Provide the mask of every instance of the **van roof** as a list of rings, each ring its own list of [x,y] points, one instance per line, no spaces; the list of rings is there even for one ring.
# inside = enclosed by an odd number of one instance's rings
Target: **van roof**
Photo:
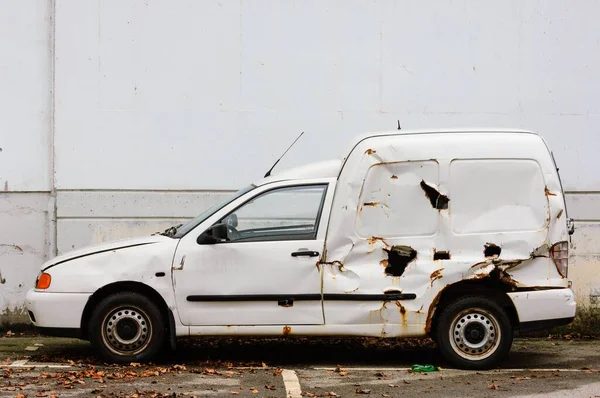
[[[389,130],[368,132],[363,134],[357,135],[353,141],[355,144],[366,138],[378,136],[407,134],[429,134],[452,133],[521,133],[539,135],[533,131],[513,128],[475,128],[471,127],[467,128],[440,128],[418,129]]]
[[[270,182],[296,178],[337,177],[342,166],[346,158],[354,148],[358,144],[365,139],[373,137],[400,135],[423,134],[460,133],[484,134],[491,133],[506,134],[517,133],[539,135],[532,131],[520,129],[500,128],[471,128],[441,128],[394,130],[368,132],[363,134],[356,135],[353,139],[349,140],[349,144],[341,158],[325,161],[307,164],[289,169],[284,169],[279,171],[274,170],[272,176],[256,182],[259,185]]]

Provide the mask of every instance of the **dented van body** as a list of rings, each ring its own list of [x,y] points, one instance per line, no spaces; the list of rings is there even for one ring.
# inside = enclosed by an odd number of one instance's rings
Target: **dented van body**
[[[357,137],[339,160],[333,160],[281,172],[259,180],[190,222],[153,236],[105,245],[64,255],[43,265],[36,287],[29,292],[27,301],[33,323],[46,333],[75,335],[91,340],[102,355],[114,361],[146,360],[158,350],[157,341],[187,335],[285,335],[408,337],[432,336],[448,359],[461,368],[488,368],[498,363],[509,351],[514,333],[567,324],[575,317],[576,303],[568,278],[568,244],[572,230],[557,167],[543,138],[529,131],[477,129],[467,130],[384,132]],[[70,311],[50,309],[50,303],[67,305]]]

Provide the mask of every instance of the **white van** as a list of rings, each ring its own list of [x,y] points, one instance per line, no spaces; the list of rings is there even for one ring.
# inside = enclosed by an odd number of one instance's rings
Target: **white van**
[[[146,361],[153,357],[167,341],[174,347],[177,336],[374,336],[390,338],[431,335],[447,359],[458,367],[476,369],[491,368],[508,353],[515,333],[571,323],[577,306],[568,276],[568,243],[571,226],[556,165],[543,139],[529,131],[454,130],[450,131],[397,131],[369,134],[354,140],[342,159],[313,164],[268,176],[241,190],[184,225],[151,236],[95,246],[56,257],[42,266],[35,288],[28,292],[26,303],[32,323],[44,334],[87,338],[105,359],[116,362]]]

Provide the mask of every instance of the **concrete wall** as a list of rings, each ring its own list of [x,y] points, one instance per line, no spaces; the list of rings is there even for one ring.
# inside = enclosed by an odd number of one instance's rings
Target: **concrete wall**
[[[542,2],[532,0],[416,2],[402,0],[274,2],[270,1],[0,0],[0,192],[0,305],[7,321],[16,315],[42,261],[60,252],[98,242],[156,231],[195,215],[228,192],[260,177],[301,130],[307,132],[279,167],[338,156],[351,136],[367,131],[394,128],[398,118],[406,128],[473,125],[521,127],[539,131],[553,148],[569,198],[569,215],[579,220],[573,240],[573,257],[570,270],[579,297],[587,297],[600,283],[596,268],[600,234],[600,160],[595,153],[600,141],[595,129],[600,123],[599,81],[596,76],[600,66],[600,31],[595,28],[600,6],[596,1]]]

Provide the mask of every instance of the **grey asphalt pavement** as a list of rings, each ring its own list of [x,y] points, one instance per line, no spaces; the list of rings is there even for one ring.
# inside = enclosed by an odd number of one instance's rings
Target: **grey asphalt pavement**
[[[209,339],[180,341],[176,353],[167,353],[152,364],[109,365],[97,360],[88,342],[33,336],[0,337],[0,396],[22,397],[203,397],[207,396],[272,397],[433,397],[600,397],[600,340],[578,340],[520,339],[516,340],[509,358],[497,369],[486,371],[467,371],[452,369],[440,356],[437,349],[427,340],[404,341],[368,339]],[[410,370],[412,364],[432,364],[442,368],[438,372],[415,373]]]

